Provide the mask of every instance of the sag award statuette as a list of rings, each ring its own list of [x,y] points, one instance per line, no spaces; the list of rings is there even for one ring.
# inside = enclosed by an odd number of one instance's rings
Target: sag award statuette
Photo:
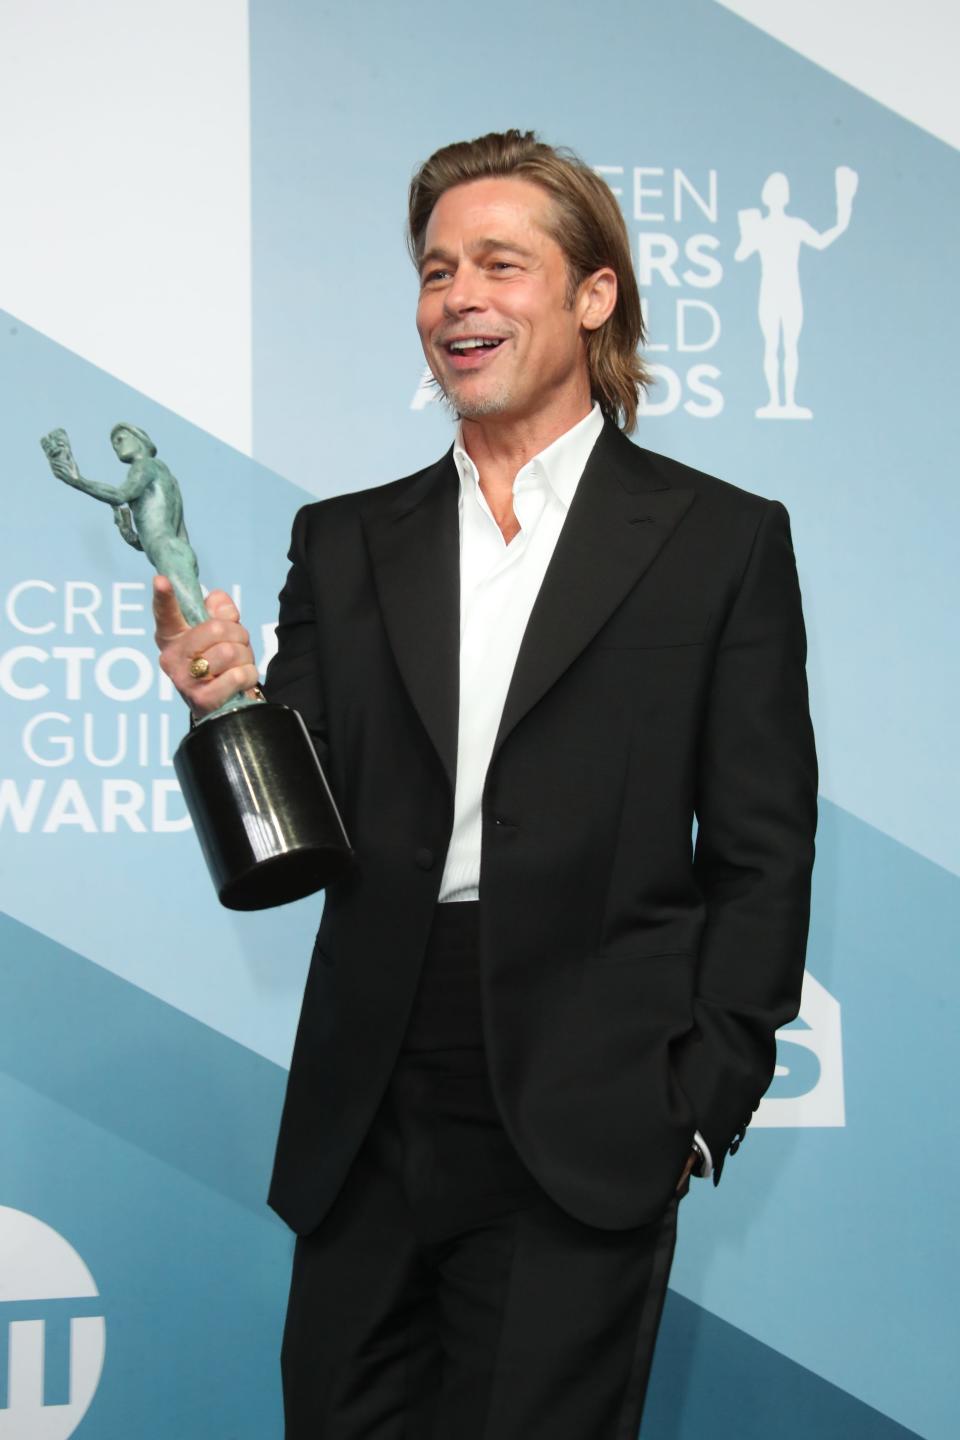
[[[256,910],[286,903],[321,889],[345,870],[353,853],[303,720],[294,709],[238,694],[193,727],[177,749],[173,764],[221,903],[234,910]],[[110,435],[115,455],[131,469],[123,485],[111,486],[81,477],[64,429],[53,430],[40,441],[55,477],[114,508],[114,520],[125,542],[144,553],[157,571],[170,579],[183,616],[191,626],[208,619],[199,582],[197,561],[186,531],[179,484],[144,431],[133,425],[117,424]]]

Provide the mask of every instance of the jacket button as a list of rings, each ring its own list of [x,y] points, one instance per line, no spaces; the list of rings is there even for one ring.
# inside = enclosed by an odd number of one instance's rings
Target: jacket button
[[[434,851],[426,847],[421,847],[415,852],[414,860],[417,867],[425,871],[429,871],[433,868],[435,861],[435,855]]]

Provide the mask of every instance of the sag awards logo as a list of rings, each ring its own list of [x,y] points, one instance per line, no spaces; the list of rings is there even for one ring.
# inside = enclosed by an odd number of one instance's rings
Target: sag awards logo
[[[845,1117],[841,1015],[839,1002],[807,971],[804,976],[800,1012],[796,1021],[778,1031],[777,1064],[773,1081],[753,1119],[753,1125],[775,1128],[811,1127],[844,1127]]]
[[[99,1311],[97,1286],[83,1260],[62,1236],[34,1216],[0,1205],[0,1440],[69,1440],[89,1408],[100,1382],[105,1350],[105,1319]]]
[[[644,166],[600,165],[594,167],[618,198],[632,232],[635,265],[649,340],[644,353],[656,384],[643,402],[644,417],[658,417],[681,409],[695,419],[712,419],[724,412],[723,374],[714,355],[723,331],[720,300],[726,271],[720,224],[718,173],[714,168],[695,180],[684,170]],[[811,420],[812,411],[797,400],[801,333],[805,319],[799,256],[804,248],[825,251],[849,227],[858,174],[848,166],[838,166],[834,173],[836,223],[819,232],[811,222],[788,212],[790,189],[787,175],[772,172],[760,187],[761,208],[738,210],[739,241],[731,259],[742,264],[757,256],[759,289],[757,311],[763,348],[758,344],[757,391],[760,395],[760,370],[767,398],[753,413],[760,420]],[[424,410],[439,392],[428,369],[423,372],[410,404],[412,411]],[[738,376],[738,390],[746,395],[753,389],[747,376]]]
[[[0,833],[177,834],[191,825],[173,772],[173,754],[183,733],[182,709],[169,679],[160,671],[151,635],[150,591],[147,582],[115,581],[106,586],[87,580],[31,577],[14,581],[0,596],[0,698],[15,702],[8,710],[17,739],[7,739],[0,765]],[[260,667],[264,670],[276,647],[274,626],[261,625]],[[238,585],[231,592],[239,608],[242,602]]]

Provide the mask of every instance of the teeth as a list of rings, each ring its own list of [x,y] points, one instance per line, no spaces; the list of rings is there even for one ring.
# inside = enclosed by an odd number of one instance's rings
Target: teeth
[[[499,342],[495,340],[487,340],[480,338],[471,338],[473,339],[456,340],[450,343],[450,348],[454,350],[463,350],[497,345]]]

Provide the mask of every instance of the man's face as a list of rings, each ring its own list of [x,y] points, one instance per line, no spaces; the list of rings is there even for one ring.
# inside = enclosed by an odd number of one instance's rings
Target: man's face
[[[489,178],[457,186],[443,194],[431,214],[426,231],[417,314],[417,326],[428,365],[451,405],[467,420],[497,415],[516,420],[534,416],[576,390],[589,392],[586,352],[581,326],[582,301],[568,305],[568,274],[564,253],[545,228],[552,200],[540,186],[518,178]]]

